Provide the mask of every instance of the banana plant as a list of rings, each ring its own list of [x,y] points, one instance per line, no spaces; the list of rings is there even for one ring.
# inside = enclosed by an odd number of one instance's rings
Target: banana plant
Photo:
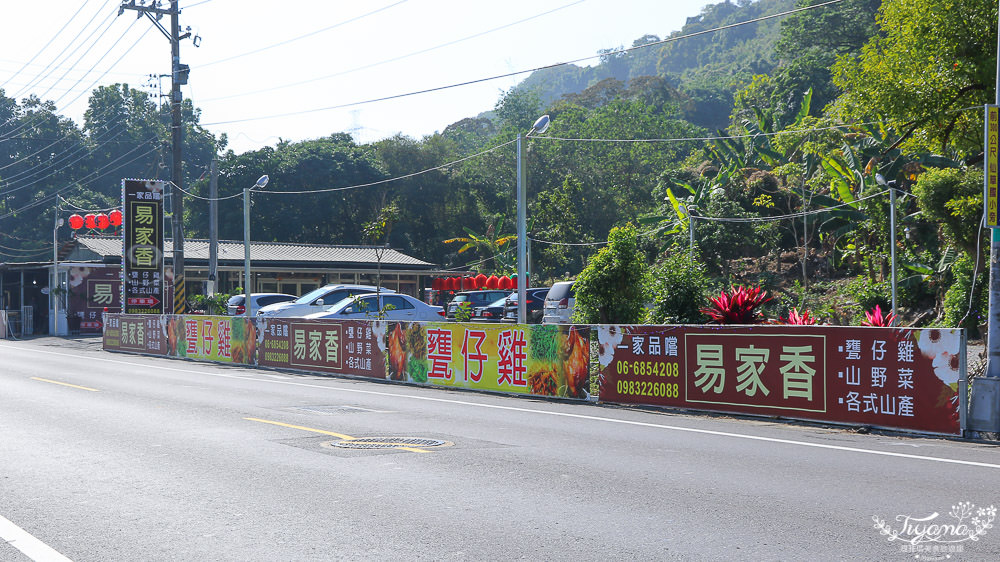
[[[514,270],[514,263],[515,257],[509,249],[509,243],[517,240],[517,234],[508,234],[496,235],[497,225],[502,225],[503,221],[502,217],[492,224],[483,235],[478,235],[469,228],[464,226],[467,236],[453,238],[444,240],[444,244],[459,243],[464,244],[458,249],[459,254],[475,249],[484,260],[492,260],[496,271],[505,273]]]

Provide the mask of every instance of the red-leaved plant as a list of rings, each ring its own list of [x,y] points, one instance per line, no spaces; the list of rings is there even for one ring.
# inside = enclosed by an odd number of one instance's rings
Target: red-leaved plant
[[[797,308],[792,308],[789,313],[787,318],[779,318],[779,323],[789,325],[815,325],[817,319],[810,317],[810,312],[806,310],[800,313]]]
[[[861,322],[863,326],[880,327],[888,327],[892,326],[896,318],[894,313],[890,312],[884,315],[879,305],[876,305],[872,311],[865,311],[866,320]]]
[[[719,324],[757,324],[763,322],[763,318],[759,308],[765,303],[772,299],[759,287],[748,288],[743,286],[732,286],[728,292],[722,291],[718,297],[709,298],[709,306],[699,309],[710,318],[709,322]]]

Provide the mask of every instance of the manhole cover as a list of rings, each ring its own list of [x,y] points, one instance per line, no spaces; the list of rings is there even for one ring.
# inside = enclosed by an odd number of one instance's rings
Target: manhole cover
[[[352,449],[382,449],[405,448],[418,448],[437,447],[449,445],[449,442],[442,440],[423,438],[387,437],[374,437],[370,438],[358,438],[350,440],[344,440],[330,443],[333,447]]]

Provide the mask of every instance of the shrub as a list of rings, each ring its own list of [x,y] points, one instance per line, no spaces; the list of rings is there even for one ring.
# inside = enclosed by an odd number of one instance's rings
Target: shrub
[[[847,285],[847,296],[851,297],[859,306],[862,310],[870,310],[877,306],[884,308],[891,308],[891,286],[889,282],[881,282],[873,281],[865,276],[859,276]]]
[[[866,320],[862,321],[862,325],[876,327],[887,327],[892,326],[896,318],[894,313],[890,312],[884,316],[880,306],[876,305],[873,310],[865,312]]]
[[[710,298],[710,305],[700,310],[710,318],[709,322],[719,324],[755,324],[762,323],[764,319],[759,307],[772,299],[759,287],[748,288],[741,286],[732,286],[728,292],[722,291],[719,297]]]
[[[778,323],[790,325],[816,325],[816,319],[810,316],[810,312],[806,310],[800,313],[797,308],[792,308],[789,312],[787,318],[779,318]]]
[[[641,322],[645,315],[645,304],[649,291],[649,269],[638,246],[635,228],[630,224],[624,227],[613,228],[609,234],[609,243],[591,258],[587,266],[577,278],[574,286],[575,298],[574,321],[579,323],[632,324]]]
[[[953,283],[944,296],[943,305],[943,317],[942,322],[944,326],[964,328],[975,331],[980,323],[984,322],[988,315],[988,293],[986,287],[988,272],[981,269],[976,276],[976,290],[970,311],[970,295],[974,265],[972,257],[967,254],[962,254],[955,262],[951,271],[954,277]]]
[[[670,255],[654,268],[652,285],[653,305],[649,315],[649,322],[656,324],[697,324],[703,321],[701,310],[711,283],[703,263],[696,258],[692,260],[686,251],[677,251]]]

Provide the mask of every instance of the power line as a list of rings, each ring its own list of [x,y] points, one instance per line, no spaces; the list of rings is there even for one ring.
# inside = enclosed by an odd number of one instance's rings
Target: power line
[[[336,28],[362,19],[397,6],[409,0],[400,0],[394,3],[361,15],[303,35],[266,46],[251,51],[221,59],[200,65],[199,68],[203,68],[232,60],[278,47],[331,30]]]
[[[768,20],[839,3],[846,0],[831,0],[824,3],[795,9],[714,28],[632,47],[619,49],[600,54],[583,57],[568,61],[461,82],[425,89],[365,100],[312,109],[274,114],[264,116],[213,122],[202,125],[209,126],[288,117],[351,107],[402,98],[429,93],[501,79],[577,63],[605,56],[625,53],[654,46],[661,45],[689,38]]]
[[[85,0],[77,10],[66,22],[48,41],[32,58],[21,66],[22,67],[9,76],[0,86],[1,89],[6,86],[10,81],[21,73],[26,68],[33,63],[35,59],[39,57],[54,41],[77,17],[91,0]]]
[[[287,84],[270,87],[202,100],[205,103],[268,92],[298,86],[328,79],[375,67],[426,53],[476,38],[539,18],[584,2],[586,0],[578,0],[568,4],[491,29],[424,49],[376,62],[360,66],[343,71],[319,77]]]

